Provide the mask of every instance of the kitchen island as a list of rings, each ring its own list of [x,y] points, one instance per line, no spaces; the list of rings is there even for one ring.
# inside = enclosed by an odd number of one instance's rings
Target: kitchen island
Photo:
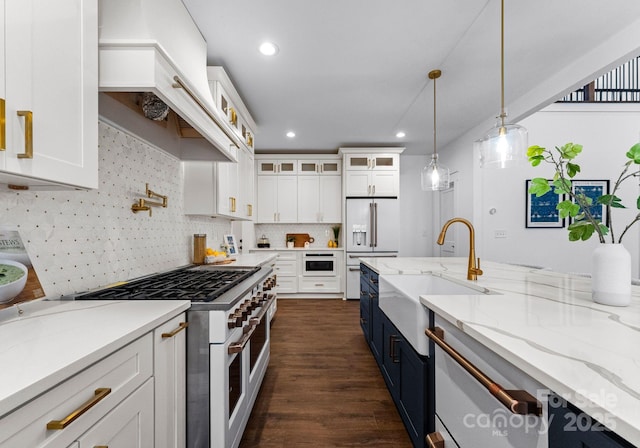
[[[435,315],[521,371],[556,395],[573,404],[597,421],[630,442],[640,445],[640,350],[640,288],[633,287],[632,306],[621,308],[596,304],[591,300],[590,279],[543,270],[483,261],[484,274],[474,282],[466,280],[467,258],[408,258],[386,259],[362,258],[362,263],[374,270],[384,279],[385,275],[422,275],[431,274],[482,290],[488,290],[494,294],[421,295],[420,302]]]

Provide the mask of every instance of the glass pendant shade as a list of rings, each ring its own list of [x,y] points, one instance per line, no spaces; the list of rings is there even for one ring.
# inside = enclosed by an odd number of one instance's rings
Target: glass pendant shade
[[[528,134],[527,130],[523,127],[515,124],[506,124],[499,122],[496,126],[489,130],[485,136],[474,143],[479,148],[480,160],[480,166],[483,168],[507,168],[524,165],[527,160]]]
[[[438,191],[448,189],[450,184],[450,176],[449,169],[438,163],[438,155],[433,153],[431,161],[428,165],[423,168],[421,175],[421,186],[423,191]]]

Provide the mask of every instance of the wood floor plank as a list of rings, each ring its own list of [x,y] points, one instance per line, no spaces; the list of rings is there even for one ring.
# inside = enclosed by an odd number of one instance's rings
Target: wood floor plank
[[[412,445],[378,368],[360,329],[358,301],[293,299],[279,299],[277,314],[271,329],[271,361],[239,448],[328,447],[359,447],[408,448]]]

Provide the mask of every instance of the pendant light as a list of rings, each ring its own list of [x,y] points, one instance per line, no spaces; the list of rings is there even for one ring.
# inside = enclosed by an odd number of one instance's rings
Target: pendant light
[[[484,168],[504,168],[523,164],[527,160],[526,153],[528,144],[527,137],[527,131],[524,127],[514,124],[504,123],[507,116],[505,111],[504,100],[504,0],[501,0],[501,112],[497,119],[496,126],[489,130],[485,136],[474,143],[479,148],[480,156],[480,165]]]
[[[433,152],[430,163],[423,168],[421,175],[421,186],[423,191],[439,191],[449,188],[450,178],[449,169],[438,163],[438,158],[436,146],[436,79],[441,76],[441,70],[432,70],[428,75],[429,79],[433,80],[434,93],[433,108]]]

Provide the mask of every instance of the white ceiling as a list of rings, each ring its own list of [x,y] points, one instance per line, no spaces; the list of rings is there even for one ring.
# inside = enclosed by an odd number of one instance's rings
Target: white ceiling
[[[224,66],[257,124],[257,152],[295,151],[334,152],[339,146],[407,146],[406,154],[420,155],[433,152],[433,86],[426,73],[437,68],[444,72],[437,82],[437,133],[439,150],[469,130],[489,128],[500,107],[500,0],[269,0],[183,0],[208,43],[208,64]],[[618,64],[640,54],[640,8],[639,0],[505,0],[505,102],[511,119],[520,119]],[[270,59],[256,50],[263,40],[275,41],[281,51]],[[394,137],[397,130],[407,132],[404,140]],[[294,140],[284,136],[289,129],[296,132]]]

